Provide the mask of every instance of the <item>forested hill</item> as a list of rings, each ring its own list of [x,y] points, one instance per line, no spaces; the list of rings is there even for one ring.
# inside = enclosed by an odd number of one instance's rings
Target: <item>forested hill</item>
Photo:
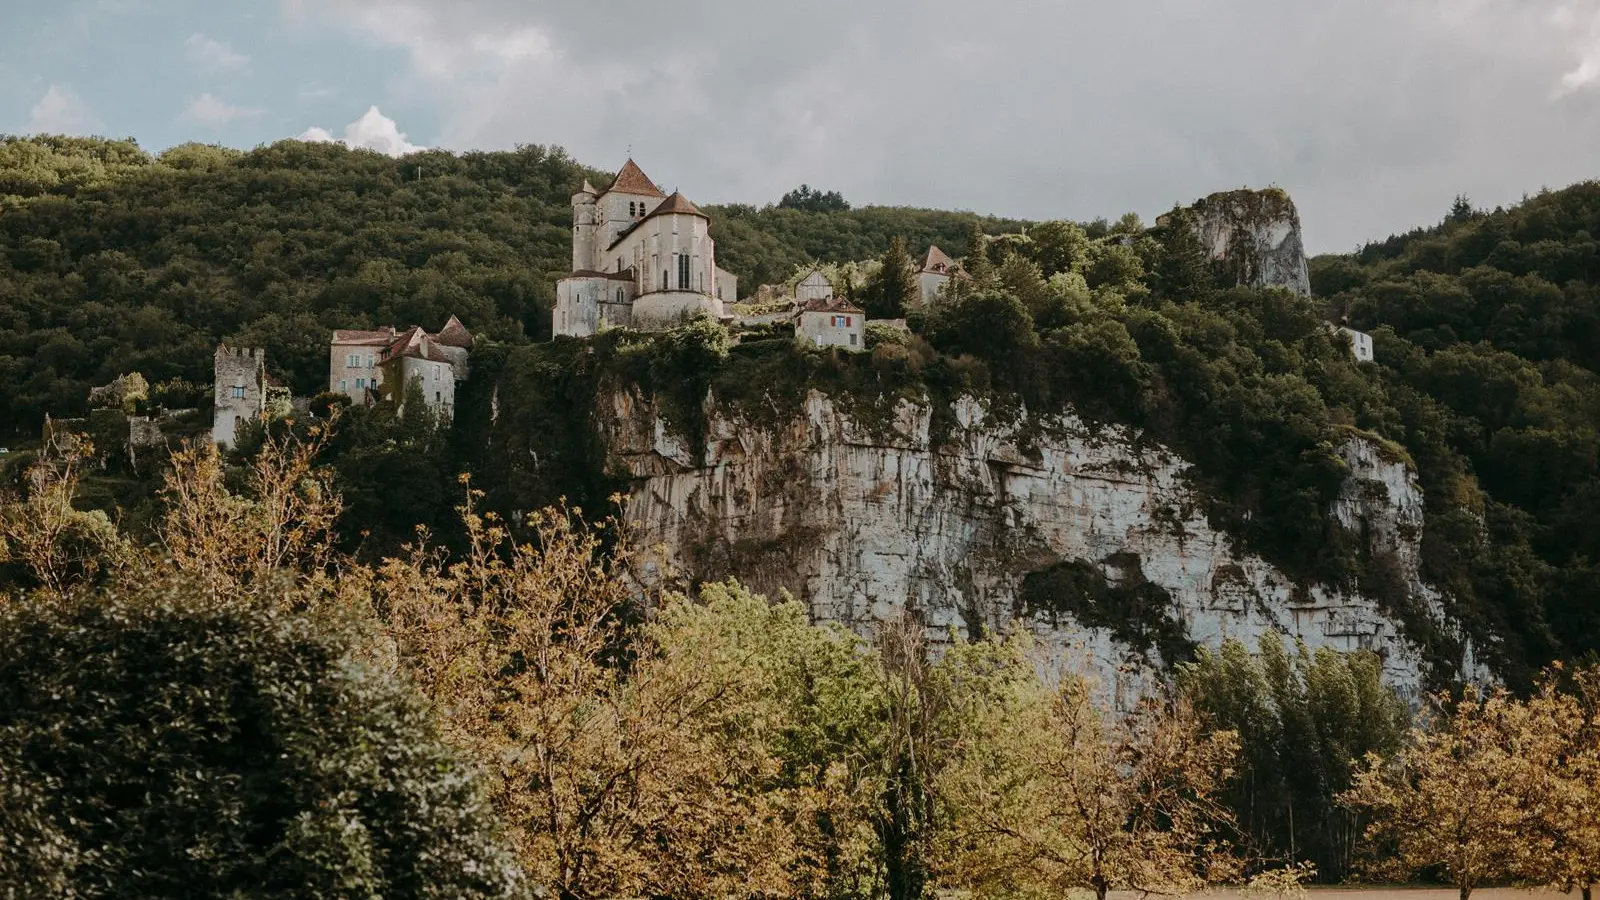
[[[1312,261],[1312,285],[1333,316],[1347,316],[1351,326],[1375,333],[1377,359],[1388,390],[1413,406],[1407,442],[1429,482],[1454,468],[1472,476],[1462,512],[1435,516],[1441,498],[1430,498],[1429,548],[1438,553],[1451,532],[1486,531],[1485,558],[1469,560],[1480,596],[1495,596],[1526,635],[1550,628],[1570,646],[1595,648],[1600,629],[1600,431],[1600,246],[1600,181],[1539,194],[1510,209],[1477,210],[1463,197],[1441,224],[1367,245],[1355,254],[1320,257]]]
[[[611,174],[582,166],[557,149],[529,146],[506,152],[422,152],[398,159],[336,145],[285,141],[249,152],[186,144],[152,157],[129,140],[0,137],[0,386],[0,439],[36,433],[44,415],[81,415],[90,386],[136,370],[153,384],[173,379],[209,384],[212,351],[219,341],[269,349],[269,371],[304,395],[325,387],[328,335],[333,328],[417,324],[437,328],[454,312],[479,334],[510,342],[547,337],[554,280],[570,268],[570,196],[585,176],[603,186]],[[711,206],[721,263],[749,285],[782,277],[807,260],[848,261],[881,253],[898,234],[917,250],[931,241],[958,248],[973,217],[969,214],[881,207],[823,210]],[[985,219],[986,231],[1016,230],[1021,223]]]

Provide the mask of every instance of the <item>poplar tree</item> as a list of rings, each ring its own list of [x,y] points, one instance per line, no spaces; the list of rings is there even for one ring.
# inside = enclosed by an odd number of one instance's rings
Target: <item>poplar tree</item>
[[[904,238],[895,236],[880,261],[880,267],[869,279],[863,290],[863,306],[870,319],[895,319],[904,317],[906,310],[915,306],[920,301],[920,289],[912,262],[907,252]]]

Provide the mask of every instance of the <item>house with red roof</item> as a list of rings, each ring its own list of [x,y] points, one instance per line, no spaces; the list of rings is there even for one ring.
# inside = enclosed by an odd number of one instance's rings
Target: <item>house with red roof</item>
[[[710,234],[711,220],[681,193],[666,194],[629,158],[608,188],[599,192],[587,180],[572,198],[573,218],[572,272],[558,281],[551,326],[553,335],[588,336],[610,326],[650,330],[670,328],[700,314],[722,321],[725,304],[737,300],[737,279],[715,265],[715,243]]]
[[[449,418],[453,416],[456,385],[468,379],[469,355],[474,337],[453,314],[438,333],[429,333],[418,325],[400,331],[391,326],[370,330],[335,330],[331,341],[329,391],[347,396],[355,403],[366,404],[382,398],[390,398],[403,403],[409,389],[415,387],[429,408]]]

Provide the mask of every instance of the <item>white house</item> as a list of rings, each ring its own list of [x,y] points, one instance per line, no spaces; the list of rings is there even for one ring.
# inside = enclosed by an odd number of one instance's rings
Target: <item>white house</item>
[[[556,303],[551,317],[554,335],[588,336],[604,327],[669,328],[699,314],[723,319],[723,303],[737,300],[737,277],[715,266],[715,243],[710,234],[710,219],[680,193],[664,194],[630,158],[607,190],[599,193],[587,181],[572,198],[573,218],[572,273],[557,282]]]
[[[822,347],[837,346],[853,351],[865,350],[865,311],[844,298],[834,298],[830,296],[811,300],[799,306],[795,318],[796,338],[802,341]]]
[[[796,304],[803,305],[815,300],[832,299],[834,290],[833,286],[820,269],[815,269],[797,283],[794,294]]]
[[[936,245],[930,245],[918,274],[921,301],[924,306],[932,303],[944,287],[952,278],[959,277],[966,278],[966,274]]]
[[[1348,341],[1354,358],[1359,362],[1369,362],[1374,361],[1374,347],[1372,335],[1344,326],[1330,326],[1337,335]]]

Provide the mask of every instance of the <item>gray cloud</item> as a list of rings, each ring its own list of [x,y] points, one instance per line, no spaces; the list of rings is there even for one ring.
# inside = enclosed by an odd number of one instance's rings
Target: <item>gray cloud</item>
[[[943,0],[814,0],[801,4],[681,2],[530,3],[515,0],[284,0],[288,16],[345,29],[408,55],[410,87],[434,98],[442,118],[437,143],[452,148],[498,148],[526,142],[558,143],[591,165],[616,166],[629,146],[652,177],[701,201],[767,202],[802,181],[843,192],[853,201],[959,208],[1032,218],[1112,216],[1133,208],[1147,217],[1215,190],[1279,183],[1297,198],[1314,249],[1338,249],[1439,219],[1458,191],[1490,205],[1591,176],[1600,127],[1600,0],[1340,0],[1336,4],[1271,0],[995,0],[981,5]]]

